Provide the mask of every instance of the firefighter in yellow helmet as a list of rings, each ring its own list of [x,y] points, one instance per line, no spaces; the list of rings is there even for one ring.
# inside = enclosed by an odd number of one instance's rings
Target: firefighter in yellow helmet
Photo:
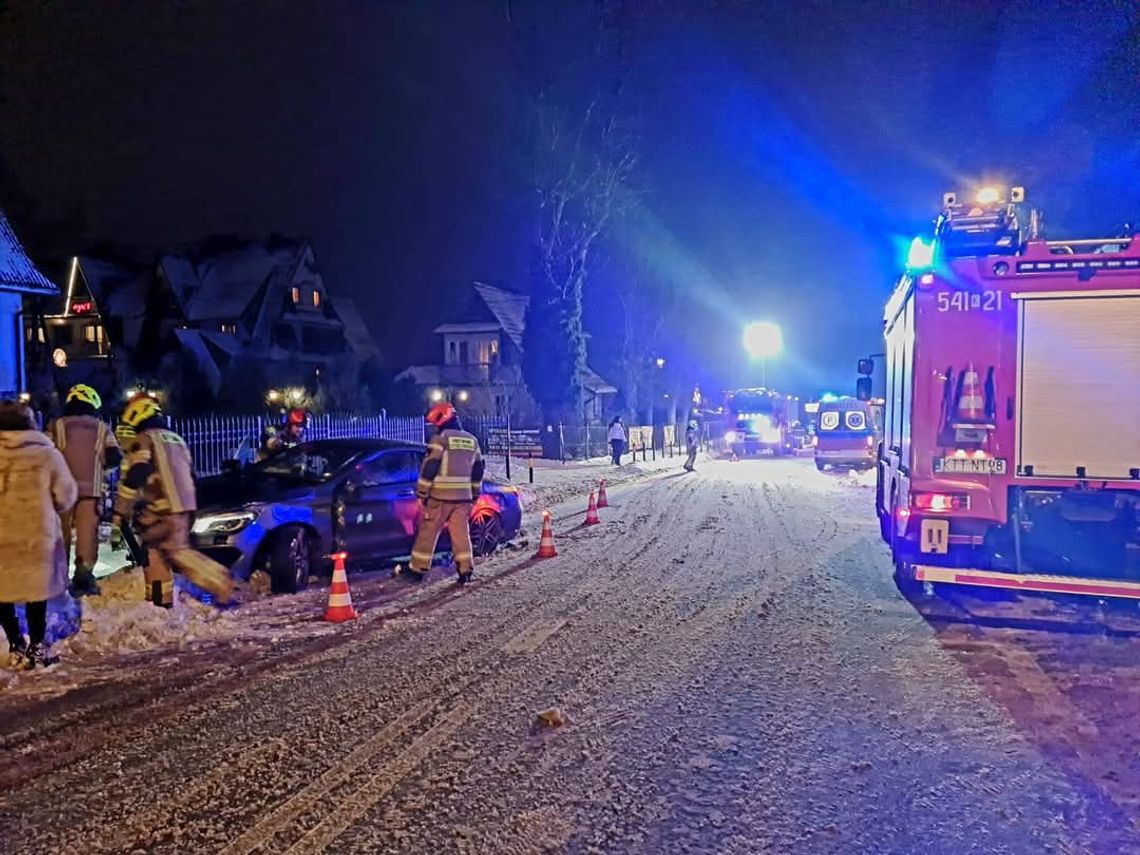
[[[72,387],[66,395],[63,416],[49,423],[46,431],[66,461],[78,488],[78,500],[74,508],[60,517],[65,546],[69,553],[74,545],[74,573],[70,588],[73,596],[94,595],[100,593],[93,574],[98,558],[98,530],[103,508],[104,479],[106,470],[118,465],[122,456],[116,437],[100,417],[102,403],[98,392],[88,385],[80,384]]]
[[[470,537],[469,520],[473,503],[479,497],[484,471],[484,465],[476,438],[463,430],[453,406],[447,402],[433,405],[427,415],[427,421],[437,429],[429,442],[416,487],[416,494],[423,506],[421,520],[413,546],[410,567],[410,578],[417,581],[427,575],[440,533],[447,528],[460,584],[469,583],[473,572],[473,555]]]
[[[189,533],[196,502],[191,456],[184,440],[168,428],[158,401],[150,395],[139,395],[129,400],[121,420],[137,432],[127,452],[126,472],[120,484],[115,506],[116,524],[127,525],[133,519],[146,553],[144,570],[148,599],[156,605],[169,608],[173,605],[173,571],[177,570],[199,587],[210,593],[219,604],[228,603],[234,587],[227,568],[189,547]]]

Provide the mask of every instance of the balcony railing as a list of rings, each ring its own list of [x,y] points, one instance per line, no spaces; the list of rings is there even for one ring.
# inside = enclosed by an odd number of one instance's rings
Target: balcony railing
[[[518,381],[517,369],[512,366],[505,366],[495,363],[448,364],[440,367],[440,383],[447,385],[479,385],[497,383],[514,383]]]

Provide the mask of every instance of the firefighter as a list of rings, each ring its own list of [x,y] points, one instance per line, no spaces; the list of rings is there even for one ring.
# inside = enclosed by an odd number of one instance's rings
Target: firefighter
[[[66,461],[78,488],[78,500],[73,509],[60,516],[65,548],[69,556],[74,545],[74,571],[70,591],[74,597],[100,594],[94,573],[98,558],[98,531],[103,508],[104,477],[106,469],[117,467],[122,456],[116,437],[100,417],[102,402],[98,392],[88,385],[78,384],[69,389],[65,400],[64,415],[48,424],[47,432]]]
[[[473,558],[469,527],[469,520],[473,502],[480,496],[484,465],[476,438],[463,430],[454,407],[449,403],[440,403],[431,407],[426,418],[436,429],[436,434],[430,440],[417,485],[416,494],[422,508],[421,520],[412,550],[409,578],[419,582],[428,572],[439,536],[444,529],[448,530],[460,585],[471,581],[473,570]]]
[[[234,586],[226,568],[190,547],[189,535],[192,516],[197,508],[190,453],[183,439],[167,427],[158,401],[153,396],[142,394],[128,401],[121,420],[137,433],[127,452],[126,472],[120,485],[115,505],[115,523],[121,527],[134,521],[145,552],[144,576],[148,599],[158,606],[169,608],[173,605],[173,571],[177,570],[193,583],[211,594],[218,604],[227,604]]]
[[[307,421],[307,415],[305,410],[301,408],[294,408],[289,410],[283,423],[276,426],[267,426],[263,434],[258,454],[258,461],[265,460],[302,443]]]
[[[695,464],[699,446],[698,427],[698,422],[695,420],[689,420],[686,431],[685,438],[688,456],[683,468],[689,472],[695,471]]]
[[[129,449],[136,435],[135,429],[120,420],[113,431],[120,449]],[[113,525],[111,532],[111,545],[114,552],[123,549],[125,545],[122,530],[119,525]],[[117,477],[117,483],[121,483],[127,471],[127,458],[124,454],[120,461]]]

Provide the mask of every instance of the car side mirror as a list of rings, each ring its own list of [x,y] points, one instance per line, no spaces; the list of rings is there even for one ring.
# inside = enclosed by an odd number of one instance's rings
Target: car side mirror
[[[857,368],[857,373],[865,377],[871,376],[874,372],[874,360],[871,358],[863,358],[858,361]]]
[[[861,377],[857,380],[856,387],[856,396],[859,401],[869,401],[872,397],[872,378],[868,377]]]

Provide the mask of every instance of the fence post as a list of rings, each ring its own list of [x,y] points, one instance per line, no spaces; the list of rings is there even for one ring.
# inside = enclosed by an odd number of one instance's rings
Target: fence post
[[[534,485],[534,473],[533,456],[533,452],[529,452],[528,455],[529,483]]]
[[[506,418],[506,477],[509,482],[511,479],[511,452],[512,448],[511,437],[510,416],[508,411]]]
[[[563,424],[559,421],[559,450],[560,462],[564,465],[566,461],[565,452],[565,446]]]

